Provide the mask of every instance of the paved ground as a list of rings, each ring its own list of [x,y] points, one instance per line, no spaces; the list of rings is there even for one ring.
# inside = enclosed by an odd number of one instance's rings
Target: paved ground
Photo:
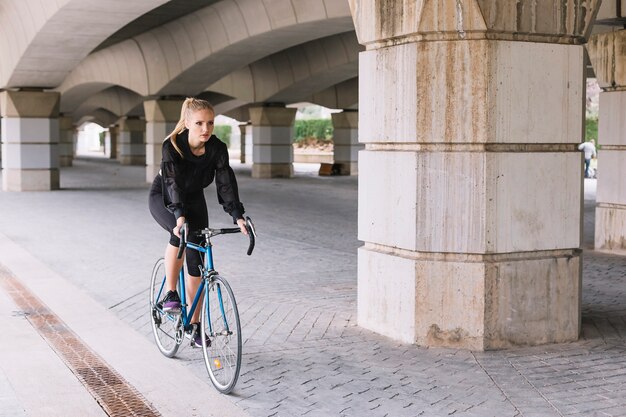
[[[246,241],[239,235],[225,236],[215,241],[216,268],[231,281],[240,306],[245,343],[241,378],[232,396],[210,397],[217,410],[229,404],[252,416],[591,416],[626,416],[626,322],[626,258],[592,251],[594,180],[586,182],[584,257],[583,335],[576,343],[481,353],[447,349],[427,349],[393,342],[356,326],[356,241],[357,179],[341,177],[320,177],[302,171],[292,180],[252,180],[248,168],[236,166],[243,203],[259,229],[259,244],[252,257],[245,256]],[[49,193],[0,193],[0,232],[13,244],[25,250],[67,283],[112,315],[108,322],[119,320],[141,335],[134,352],[154,352],[146,311],[146,294],[152,263],[161,255],[166,239],[147,212],[147,185],[143,183],[143,169],[101,161],[77,160],[74,167],[63,169],[61,179],[63,190]],[[189,372],[207,393],[212,391],[198,351],[185,347],[176,361],[158,357],[149,363],[158,368],[170,362],[181,366],[172,372]],[[0,389],[0,407],[27,408],[18,388],[6,393]],[[211,224],[228,225],[228,218],[217,204],[210,205]],[[0,357],[0,387],[12,385],[6,360]],[[156,407],[152,389],[144,389],[140,378],[129,373],[128,378]],[[126,377],[123,363],[98,346],[98,352]],[[10,254],[0,252],[0,264],[11,264]],[[64,295],[49,292],[44,295],[53,302]],[[214,187],[207,190],[208,201],[215,201]],[[194,415],[209,415],[209,410],[199,407]],[[170,386],[171,392],[184,396],[185,391]],[[25,321],[17,312],[10,319]],[[163,415],[169,411],[156,406]]]

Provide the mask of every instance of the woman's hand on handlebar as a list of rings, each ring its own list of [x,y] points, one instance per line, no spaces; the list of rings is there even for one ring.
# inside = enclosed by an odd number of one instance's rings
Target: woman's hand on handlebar
[[[184,216],[182,216],[177,218],[177,223],[174,229],[173,230],[174,235],[178,237],[179,238],[181,237],[180,232],[181,229],[184,225],[186,220]]]
[[[242,217],[241,219],[237,219],[237,225],[238,225],[240,229],[242,234],[247,235],[248,235],[248,232],[246,228],[246,223],[244,219]]]

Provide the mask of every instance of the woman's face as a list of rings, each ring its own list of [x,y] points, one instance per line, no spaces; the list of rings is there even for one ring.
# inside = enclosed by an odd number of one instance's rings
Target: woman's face
[[[189,141],[192,146],[197,146],[208,141],[212,134],[214,129],[214,116],[213,112],[207,109],[192,112],[188,115],[185,121],[185,126],[189,132]]]

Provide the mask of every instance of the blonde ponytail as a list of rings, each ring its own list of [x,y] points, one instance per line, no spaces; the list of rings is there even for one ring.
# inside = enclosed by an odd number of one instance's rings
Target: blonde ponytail
[[[214,110],[212,106],[208,101],[191,97],[185,99],[182,105],[180,118],[174,129],[165,139],[165,140],[169,139],[177,152],[183,157],[182,151],[176,141],[177,135],[184,131],[186,118],[190,116],[194,112],[201,110],[210,110],[214,115]]]

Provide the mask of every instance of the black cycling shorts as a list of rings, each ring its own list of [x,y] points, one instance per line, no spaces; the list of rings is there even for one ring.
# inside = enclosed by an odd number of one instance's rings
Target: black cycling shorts
[[[157,175],[152,184],[149,195],[149,208],[150,212],[159,225],[170,234],[169,243],[173,246],[178,247],[180,243],[180,239],[172,233],[176,225],[176,219],[173,213],[164,206],[162,180],[161,175]],[[193,231],[197,231],[208,227],[208,212],[204,194],[201,190],[200,192],[187,196],[185,207],[185,217],[189,225],[189,229]],[[191,276],[200,276],[199,266],[202,262],[199,252],[194,250],[186,250],[186,258],[188,271]],[[198,244],[202,241],[202,237],[192,235],[187,238],[190,242]]]

